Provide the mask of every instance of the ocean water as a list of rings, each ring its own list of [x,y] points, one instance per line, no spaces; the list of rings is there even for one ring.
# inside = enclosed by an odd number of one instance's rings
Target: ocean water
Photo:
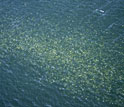
[[[0,107],[123,107],[124,105],[124,0],[0,0]]]

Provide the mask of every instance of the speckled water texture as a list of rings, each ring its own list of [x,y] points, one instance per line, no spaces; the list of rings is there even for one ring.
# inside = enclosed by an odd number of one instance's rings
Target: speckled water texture
[[[124,105],[124,0],[0,0],[0,107],[123,107]]]

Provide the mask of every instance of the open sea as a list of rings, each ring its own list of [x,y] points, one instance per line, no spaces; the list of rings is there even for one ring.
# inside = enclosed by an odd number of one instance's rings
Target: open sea
[[[0,0],[0,107],[124,107],[124,0]]]

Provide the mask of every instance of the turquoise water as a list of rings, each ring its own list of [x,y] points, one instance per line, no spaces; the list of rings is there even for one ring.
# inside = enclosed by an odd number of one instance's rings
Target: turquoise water
[[[124,105],[124,35],[124,0],[0,0],[0,107],[123,107]]]

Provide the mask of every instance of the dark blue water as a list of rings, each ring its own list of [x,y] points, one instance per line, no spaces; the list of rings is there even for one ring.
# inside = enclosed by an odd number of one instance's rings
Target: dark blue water
[[[123,107],[124,105],[124,35],[124,0],[0,0],[0,107]]]

